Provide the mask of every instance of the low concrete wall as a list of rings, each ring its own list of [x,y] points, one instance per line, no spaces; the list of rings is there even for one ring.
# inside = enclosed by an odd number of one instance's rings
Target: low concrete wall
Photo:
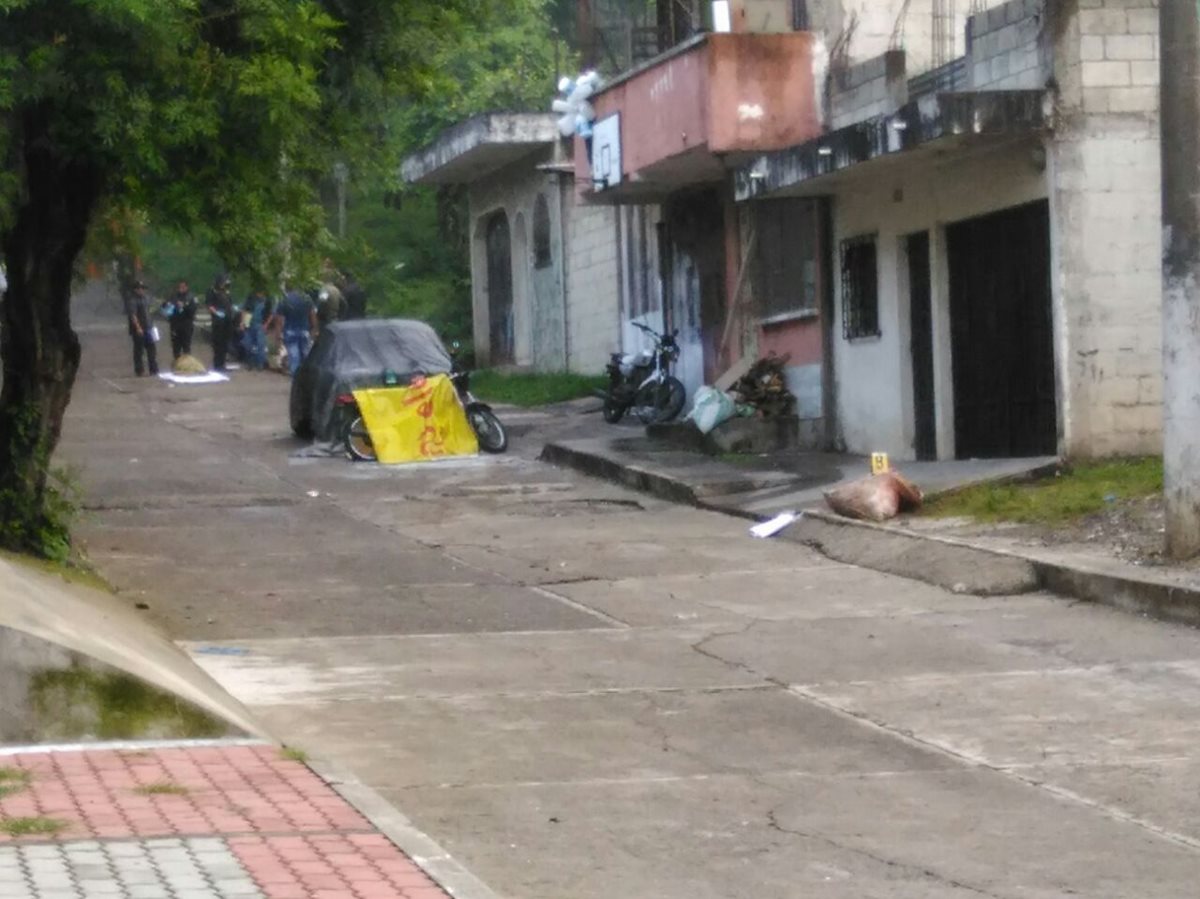
[[[129,703],[129,719],[139,730],[128,737],[193,736],[198,732],[265,735],[247,711],[165,636],[115,596],[67,582],[58,576],[0,559],[0,742],[20,742],[41,739],[80,740],[113,734],[114,721],[109,706]]]

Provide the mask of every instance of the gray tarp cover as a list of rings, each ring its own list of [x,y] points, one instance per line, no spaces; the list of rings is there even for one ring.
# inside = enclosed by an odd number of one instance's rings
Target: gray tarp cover
[[[408,320],[377,320],[367,319],[335,323],[328,326],[318,339],[304,366],[312,366],[312,426],[317,440],[336,440],[334,411],[336,396],[361,387],[382,386],[384,370],[393,372],[404,384],[417,374],[431,375],[450,372],[450,356],[435,331],[423,322]]]

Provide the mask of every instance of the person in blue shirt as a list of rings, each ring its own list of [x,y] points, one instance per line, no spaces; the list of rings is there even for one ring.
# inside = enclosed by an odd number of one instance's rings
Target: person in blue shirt
[[[312,337],[317,327],[316,312],[312,300],[290,283],[285,286],[285,294],[271,319],[271,328],[282,328],[283,341],[287,351],[290,374],[294,375],[311,348]]]

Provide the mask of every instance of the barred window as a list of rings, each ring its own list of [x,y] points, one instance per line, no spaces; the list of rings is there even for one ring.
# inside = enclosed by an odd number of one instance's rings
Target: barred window
[[[879,336],[878,281],[876,235],[865,235],[844,240],[841,245],[840,257],[841,265],[843,330],[845,339]]]

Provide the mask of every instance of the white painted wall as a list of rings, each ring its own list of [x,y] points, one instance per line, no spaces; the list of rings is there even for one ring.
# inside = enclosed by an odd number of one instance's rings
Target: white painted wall
[[[847,341],[843,336],[840,283],[836,286],[833,337],[838,389],[838,421],[847,449],[853,452],[885,451],[902,460],[914,459],[914,421],[909,324],[909,303],[904,236],[920,230],[931,230],[931,268],[939,458],[953,458],[953,404],[947,269],[945,259],[944,225],[1047,197],[1046,176],[1035,163],[1033,150],[1041,143],[1023,141],[972,153],[960,153],[947,163],[927,155],[883,170],[875,177],[860,176],[854,185],[834,192],[834,246],[847,237],[877,233],[880,337]]]

